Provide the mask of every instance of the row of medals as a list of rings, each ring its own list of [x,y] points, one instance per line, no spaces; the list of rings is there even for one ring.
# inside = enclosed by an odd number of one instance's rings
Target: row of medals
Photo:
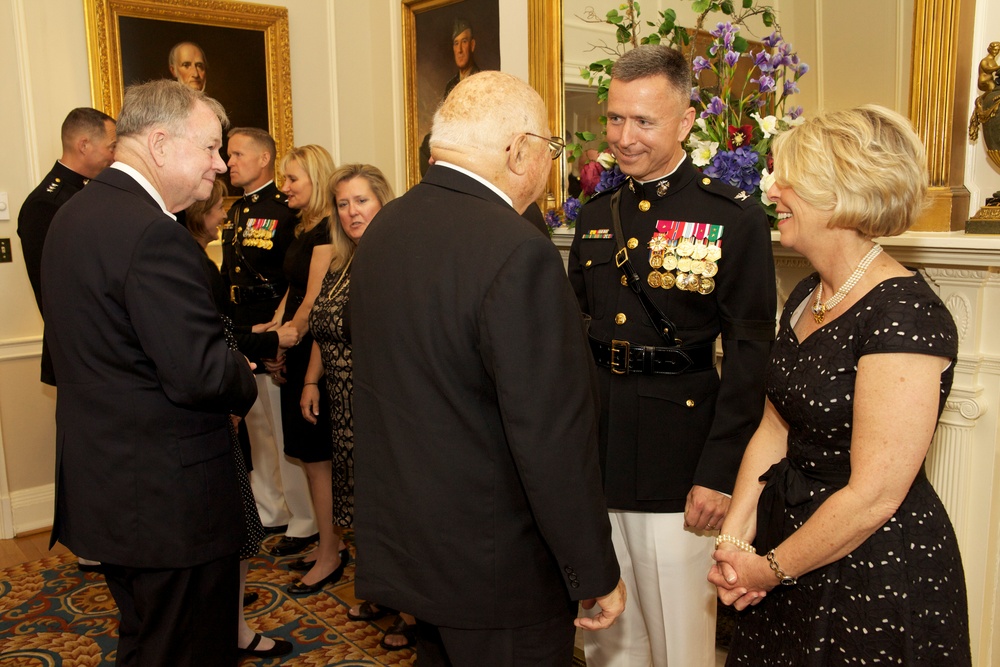
[[[715,289],[714,277],[718,272],[718,261],[722,255],[721,247],[714,242],[706,243],[689,237],[683,238],[674,243],[664,234],[655,234],[649,243],[650,251],[649,264],[654,270],[649,273],[647,280],[650,287],[668,289],[675,288],[707,295]]]

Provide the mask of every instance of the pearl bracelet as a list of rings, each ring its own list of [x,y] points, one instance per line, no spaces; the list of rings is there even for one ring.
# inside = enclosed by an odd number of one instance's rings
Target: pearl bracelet
[[[752,554],[756,554],[755,548],[750,544],[742,540],[727,534],[719,534],[715,540],[715,546],[717,550],[721,544],[726,543],[732,544],[741,550]]]

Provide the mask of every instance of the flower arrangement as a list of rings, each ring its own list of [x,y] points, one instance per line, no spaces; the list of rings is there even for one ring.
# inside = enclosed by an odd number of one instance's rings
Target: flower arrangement
[[[581,76],[597,89],[597,103],[606,102],[611,71],[617,57],[641,44],[664,44],[687,51],[694,82],[691,99],[697,115],[686,145],[693,163],[707,174],[760,197],[769,214],[774,217],[774,206],[765,194],[771,183],[770,147],[776,135],[803,121],[801,107],[788,108],[788,98],[798,92],[798,80],[809,70],[782,37],[773,7],[758,4],[756,0],[735,0],[742,6],[738,9],[732,0],[693,0],[692,8],[698,15],[693,32],[677,24],[675,10],[669,9],[659,12],[659,22],[645,21],[654,31],[643,37],[639,36],[641,24],[639,2],[629,0],[601,18],[591,11],[582,20],[609,24],[616,29],[616,46],[596,45],[610,57],[596,61],[581,71]],[[599,159],[585,164],[581,169],[582,198],[618,184],[624,177],[614,164],[614,157],[603,151]],[[750,41],[738,34],[754,16],[773,32],[761,40],[759,50],[752,50]],[[695,38],[709,15],[717,11],[726,16],[708,34],[712,39],[702,53],[696,53]],[[570,162],[582,158],[585,145],[599,138],[592,132],[577,132],[580,143],[566,146]],[[586,184],[594,181],[596,171],[598,185],[588,195]],[[605,151],[608,145],[603,140],[597,150]]]

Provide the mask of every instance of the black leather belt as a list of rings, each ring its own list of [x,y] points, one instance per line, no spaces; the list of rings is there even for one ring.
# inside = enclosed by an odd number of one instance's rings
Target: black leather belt
[[[626,341],[614,340],[609,344],[590,337],[590,344],[596,365],[610,368],[613,374],[627,374],[632,373],[673,375],[707,370],[714,368],[716,359],[714,342],[700,345],[673,348],[638,345]]]
[[[281,298],[284,294],[286,287],[269,283],[257,285],[230,285],[230,299],[233,304],[240,305],[245,305],[275,298]]]

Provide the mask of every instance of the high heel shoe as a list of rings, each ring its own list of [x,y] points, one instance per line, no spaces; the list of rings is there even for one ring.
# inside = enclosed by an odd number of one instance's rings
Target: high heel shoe
[[[345,569],[350,559],[350,556],[346,549],[340,552],[340,565],[326,577],[314,584],[306,584],[301,579],[297,582],[291,584],[286,588],[286,592],[294,596],[299,596],[313,594],[324,588],[328,584],[335,583],[341,579]]]
[[[315,565],[315,560],[305,560],[303,556],[290,562],[287,566],[289,570],[304,572],[309,571]],[[349,564],[351,558],[349,550],[346,548],[339,552],[340,558],[345,564]]]

